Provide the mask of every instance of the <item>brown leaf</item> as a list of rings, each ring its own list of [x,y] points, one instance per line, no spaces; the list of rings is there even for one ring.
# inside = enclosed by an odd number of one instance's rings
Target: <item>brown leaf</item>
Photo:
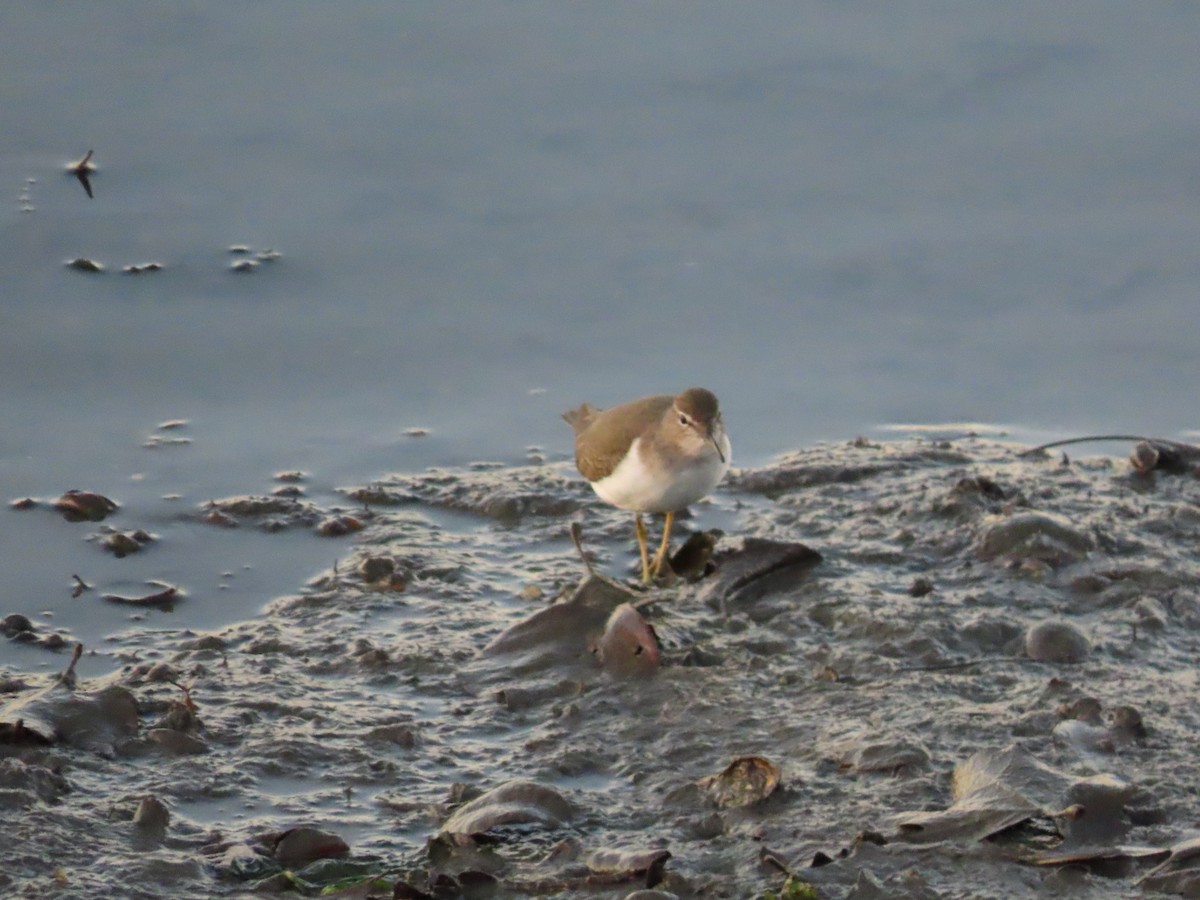
[[[765,758],[758,756],[745,756],[733,760],[722,772],[702,778],[697,783],[719,807],[738,807],[751,805],[770,796],[778,786],[781,776],[780,768]]]

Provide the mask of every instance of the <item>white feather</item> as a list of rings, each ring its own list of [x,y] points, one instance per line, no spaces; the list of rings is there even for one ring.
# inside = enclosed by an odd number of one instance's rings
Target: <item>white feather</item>
[[[610,504],[626,510],[647,513],[662,513],[679,511],[709,494],[723,478],[729,467],[731,448],[728,436],[722,431],[717,438],[722,451],[719,456],[713,444],[706,442],[699,456],[677,458],[684,467],[672,472],[646,465],[642,457],[641,438],[635,439],[626,455],[612,473],[592,484],[597,495]]]

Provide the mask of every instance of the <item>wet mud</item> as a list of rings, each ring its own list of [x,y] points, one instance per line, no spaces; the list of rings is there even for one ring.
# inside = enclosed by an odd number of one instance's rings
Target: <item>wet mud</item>
[[[1135,467],[1125,460],[1020,454],[1022,447],[972,438],[947,442],[850,443],[794,453],[760,469],[738,471],[678,529],[701,533],[702,559],[668,584],[640,587],[630,517],[602,505],[562,461],[515,468],[480,466],[392,477],[345,491],[345,509],[327,510],[291,496],[231,498],[195,510],[195,527],[236,524],[272,531],[349,519],[358,527],[330,535],[343,554],[334,567],[255,617],[205,634],[159,628],[122,632],[106,649],[120,666],[104,679],[58,679],[0,670],[0,794],[6,842],[0,892],[20,896],[220,897],[279,891],[350,896],[779,897],[1143,897],[1156,890],[1194,897],[1200,886],[1196,857],[1197,627],[1200,623],[1200,483],[1191,470]],[[567,532],[579,521],[587,569]],[[12,618],[7,640],[29,631]]]

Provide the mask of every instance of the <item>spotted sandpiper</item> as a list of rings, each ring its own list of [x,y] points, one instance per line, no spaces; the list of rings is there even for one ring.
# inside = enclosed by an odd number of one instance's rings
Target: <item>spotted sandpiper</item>
[[[634,512],[644,582],[650,582],[661,573],[666,557],[674,515],[710,492],[719,483],[729,467],[731,448],[714,393],[702,388],[690,388],[677,395],[653,395],[601,411],[586,403],[562,415],[575,431],[576,466],[601,498],[616,507]],[[652,564],[648,558],[644,513],[666,513],[664,535]]]

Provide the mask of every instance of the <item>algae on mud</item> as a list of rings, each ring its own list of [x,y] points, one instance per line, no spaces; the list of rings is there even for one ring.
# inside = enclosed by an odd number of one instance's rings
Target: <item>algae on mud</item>
[[[795,453],[761,470],[738,472],[695,515],[735,536],[717,543],[715,574],[646,592],[617,587],[576,631],[560,623],[496,652],[528,622],[563,614],[537,597],[573,593],[582,572],[565,532],[580,509],[597,570],[626,572],[631,555],[623,517],[592,500],[561,464],[399,476],[372,488],[410,498],[399,506],[374,506],[350,558],[258,617],[203,635],[160,630],[122,633],[112,647],[123,666],[111,681],[136,697],[140,734],[163,722],[184,682],[199,711],[204,754],[165,751],[149,737],[110,743],[111,753],[71,745],[2,748],[21,768],[0,770],[11,791],[3,889],[34,892],[54,877],[50,857],[69,875],[62,896],[110,891],[120,882],[135,897],[170,891],[174,897],[233,896],[281,872],[256,837],[304,826],[346,842],[349,856],[310,862],[296,874],[302,886],[379,876],[425,889],[440,876],[426,843],[472,794],[513,780],[552,788],[574,811],[562,829],[500,828],[497,841],[455,857],[461,875],[486,862],[495,893],[559,879],[563,896],[589,896],[597,873],[540,862],[567,833],[588,860],[612,849],[660,850],[653,888],[679,896],[751,896],[782,887],[781,865],[824,897],[1042,896],[1136,897],[1140,878],[1176,891],[1189,884],[1187,841],[1200,806],[1189,786],[1200,729],[1194,635],[1200,623],[1200,567],[1195,559],[1200,483],[1192,474],[1137,473],[1121,460],[1022,458],[1014,445],[968,438],[952,442],[851,443]],[[610,678],[587,644],[622,603],[632,603],[658,634],[662,665],[632,677]],[[787,774],[765,803],[717,807],[697,783],[737,758],[767,757]],[[1089,635],[1086,656],[1031,658],[1023,652],[1030,627],[1053,618]],[[822,558],[743,575],[736,554],[760,541],[812,546]],[[1015,769],[994,766],[991,793],[952,790],[952,773],[972,759],[998,759],[1010,752],[1029,762]],[[137,809],[148,795],[171,808],[160,843],[133,842]],[[1019,539],[996,550],[996,525],[1034,515],[1055,530],[1015,529]],[[1022,787],[1023,771],[1058,772],[1035,797]],[[938,823],[934,842],[912,840],[902,823]],[[1177,870],[1146,873],[1176,843],[1181,845]],[[400,591],[373,560],[386,557],[405,577]],[[171,681],[148,675],[160,663]]]

